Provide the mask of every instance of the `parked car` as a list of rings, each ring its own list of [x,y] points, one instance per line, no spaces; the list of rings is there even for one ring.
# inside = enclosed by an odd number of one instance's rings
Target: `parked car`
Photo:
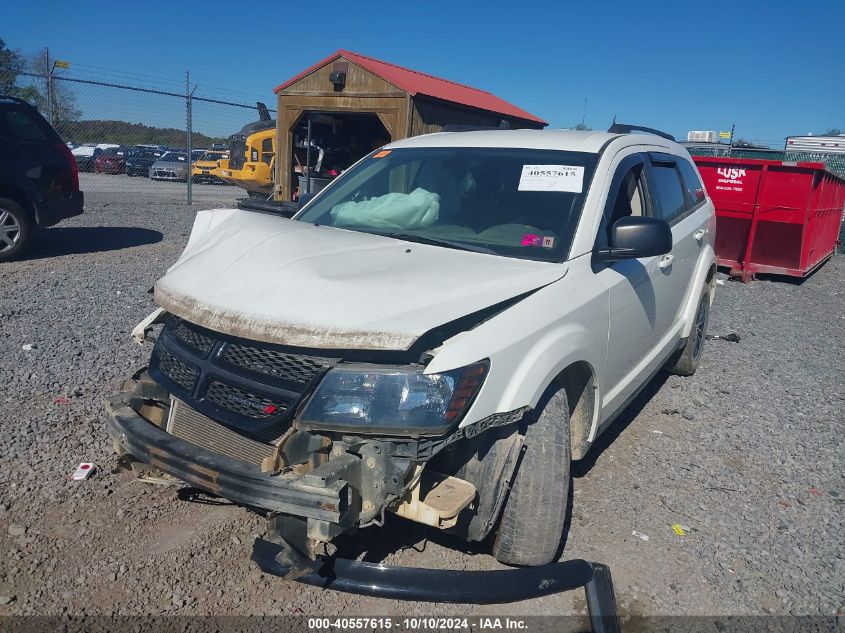
[[[145,146],[135,146],[126,151],[125,172],[128,176],[148,176],[152,165],[167,151],[165,149],[154,146]]]
[[[252,556],[264,570],[304,569],[338,535],[364,525],[384,525],[385,510],[480,542],[494,532],[493,553],[504,564],[543,565],[556,558],[564,529],[570,486],[570,462],[584,458],[598,437],[661,368],[688,377],[700,364],[715,283],[715,210],[689,154],[671,139],[615,125],[609,132],[510,130],[443,133],[400,140],[370,154],[307,202],[293,219],[235,209],[199,212],[185,252],[154,287],[158,309],[133,331],[139,341],[154,322],[162,322],[149,364],[111,403],[110,431],[119,449],[197,487],[268,512],[273,547],[257,545]]]
[[[96,173],[119,174],[124,173],[126,164],[126,148],[118,147],[104,150],[94,161],[94,170]]]
[[[83,214],[83,193],[79,190],[78,171],[75,158],[56,132],[34,107],[21,99],[0,95],[0,261],[7,260],[22,254],[30,243],[36,228],[54,225],[64,219]]]
[[[187,161],[186,152],[168,151],[150,166],[149,171],[149,177],[154,180],[186,181],[190,170],[190,166]]]

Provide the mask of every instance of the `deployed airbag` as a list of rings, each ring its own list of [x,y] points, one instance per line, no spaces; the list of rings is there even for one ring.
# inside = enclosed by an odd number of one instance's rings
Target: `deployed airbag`
[[[399,193],[392,193],[363,201],[350,201],[334,206],[331,211],[332,225],[338,227],[365,227],[385,229],[414,229],[430,227],[439,218],[440,196],[421,188],[417,188],[409,194]]]

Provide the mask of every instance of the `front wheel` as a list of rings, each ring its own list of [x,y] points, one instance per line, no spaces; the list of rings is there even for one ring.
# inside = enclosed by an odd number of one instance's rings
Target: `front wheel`
[[[500,562],[511,565],[532,566],[544,565],[555,560],[562,539],[567,507],[570,482],[570,420],[567,394],[563,387],[553,386],[545,394],[523,428],[525,449],[503,511],[493,550],[494,555]]]
[[[9,260],[21,254],[26,248],[31,240],[33,229],[31,218],[17,202],[6,198],[0,198],[0,261]]]
[[[695,319],[691,333],[683,347],[672,358],[666,368],[670,373],[682,376],[690,376],[694,374],[700,363],[706,335],[707,327],[709,321],[710,299],[709,285],[705,285],[704,289],[700,297],[698,307],[694,319]]]

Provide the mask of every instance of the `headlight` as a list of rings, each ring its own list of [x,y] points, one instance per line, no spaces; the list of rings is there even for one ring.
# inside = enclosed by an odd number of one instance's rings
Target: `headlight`
[[[486,375],[489,365],[487,360],[458,369],[438,374],[425,374],[420,370],[401,368],[342,367],[331,370],[322,380],[301,413],[299,421],[302,426],[330,430],[389,433],[418,436],[442,434],[461,418],[472,403]]]

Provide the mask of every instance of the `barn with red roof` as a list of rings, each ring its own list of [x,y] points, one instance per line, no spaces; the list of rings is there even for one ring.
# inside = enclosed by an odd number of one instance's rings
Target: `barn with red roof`
[[[277,200],[293,200],[309,186],[312,192],[324,186],[340,172],[374,149],[389,142],[410,136],[441,131],[446,126],[472,127],[543,128],[548,124],[538,117],[486,91],[346,50],[341,49],[281,84],[275,90],[278,103],[275,196]]]

